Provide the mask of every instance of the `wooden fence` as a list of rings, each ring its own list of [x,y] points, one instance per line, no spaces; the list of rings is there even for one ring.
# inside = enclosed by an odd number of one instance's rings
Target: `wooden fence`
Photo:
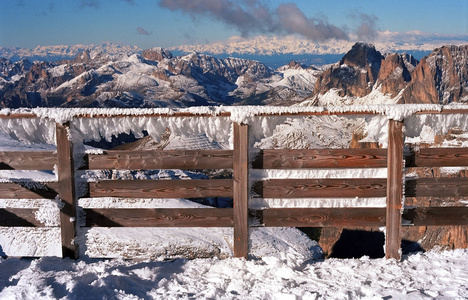
[[[468,178],[424,178],[408,180],[404,185],[404,145],[403,122],[389,120],[389,137],[387,149],[350,149],[262,150],[253,161],[249,161],[249,125],[233,123],[233,150],[157,150],[142,151],[108,150],[101,154],[87,154],[85,169],[93,170],[108,169],[214,169],[232,169],[232,179],[168,180],[103,180],[89,184],[89,197],[168,198],[188,198],[229,197],[233,199],[233,208],[156,208],[152,209],[118,208],[84,209],[87,227],[234,227],[234,257],[247,257],[249,241],[249,218],[259,219],[256,226],[277,227],[327,227],[386,226],[386,257],[400,259],[400,252],[402,219],[414,226],[434,226],[468,225],[468,207],[403,207],[403,197],[459,197],[468,196]],[[76,233],[77,198],[75,194],[75,173],[73,148],[68,135],[67,124],[56,124],[57,151],[11,152],[0,152],[0,170],[52,170],[57,164],[58,182],[41,183],[21,182],[0,183],[1,198],[53,199],[58,196],[65,204],[60,213],[63,257],[78,258],[78,252],[74,240]],[[387,178],[303,179],[273,179],[258,181],[249,188],[249,169],[356,168],[385,168],[389,171]],[[250,197],[275,198],[289,198],[386,197],[387,205],[383,208],[354,207],[344,208],[270,208],[261,210],[249,209],[248,202]],[[406,167],[467,166],[468,148],[422,148],[406,155]],[[0,212],[0,226],[44,227],[35,217],[36,209],[2,208]],[[1,116],[7,118],[36,117],[31,115]]]

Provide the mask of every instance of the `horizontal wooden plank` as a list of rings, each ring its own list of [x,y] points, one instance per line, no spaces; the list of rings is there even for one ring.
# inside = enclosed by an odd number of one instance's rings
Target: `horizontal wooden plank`
[[[418,226],[439,226],[462,225],[468,225],[468,207],[418,207],[416,208],[405,208],[402,218],[406,220],[411,222],[411,225]]]
[[[279,149],[265,149],[260,151],[256,158],[252,164],[253,168],[264,169],[280,169],[303,168],[348,168],[387,167],[387,149],[307,149],[303,150]]]
[[[326,227],[341,226],[345,227],[362,226],[384,226],[385,222],[386,208],[271,208],[263,210],[263,224],[268,227]]]
[[[57,157],[55,151],[0,151],[0,170],[53,170],[55,165],[57,164]]]
[[[5,199],[53,199],[57,196],[59,189],[58,182],[40,183],[27,182],[25,183],[0,183],[0,198]]]
[[[386,197],[386,190],[387,180],[378,178],[367,178],[363,179],[274,179],[262,181],[258,181],[254,183],[253,189],[257,197],[264,198],[327,198],[372,197]]]
[[[138,209],[106,208],[108,209],[84,209],[86,216],[86,227],[233,227],[233,208],[194,208]]]
[[[13,227],[43,227],[45,226],[34,217],[38,210],[38,209],[11,208],[0,208],[0,226]]]
[[[88,154],[88,169],[225,169],[232,168],[232,150],[158,150],[144,151],[122,150],[109,150],[102,154]]]
[[[90,189],[90,197],[116,197],[139,198],[195,198],[218,197],[232,197],[233,193],[233,180],[229,179],[212,179],[210,180],[107,180],[89,184]]]
[[[468,178],[419,178],[406,181],[405,188],[405,193],[406,197],[459,197],[468,196]]]
[[[414,157],[412,159],[408,160],[407,167],[433,167],[456,166],[468,166],[468,148],[421,148],[413,153]]]

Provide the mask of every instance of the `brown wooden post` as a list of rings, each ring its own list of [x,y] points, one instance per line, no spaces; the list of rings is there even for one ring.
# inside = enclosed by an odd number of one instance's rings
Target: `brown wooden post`
[[[64,205],[60,212],[60,213],[62,248],[62,257],[67,257],[75,259],[78,258],[78,250],[74,240],[76,236],[76,209],[75,186],[74,170],[73,151],[73,147],[72,143],[69,139],[69,124],[60,124],[56,123],[56,130],[57,156],[59,191],[59,196]]]
[[[387,165],[388,172],[387,179],[387,197],[386,220],[386,258],[390,258],[401,259],[401,231],[403,191],[403,171],[404,167],[403,163],[403,145],[404,141],[403,128],[403,121],[389,120],[388,160]]]
[[[249,125],[234,123],[233,129],[234,133],[233,146],[233,175],[234,179],[233,186],[233,209],[234,231],[234,256],[247,258],[248,254],[249,240],[248,213],[249,179],[249,154],[248,150],[249,146],[249,134],[248,136]]]

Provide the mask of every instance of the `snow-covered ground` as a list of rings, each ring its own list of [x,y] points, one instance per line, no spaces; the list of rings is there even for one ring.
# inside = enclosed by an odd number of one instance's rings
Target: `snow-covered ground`
[[[306,262],[289,251],[283,252],[281,256],[266,256],[260,259],[247,260],[234,258],[222,259],[214,258],[189,260],[181,259],[170,261],[126,261],[121,259],[107,260],[74,260],[55,258],[44,258],[31,260],[12,258],[0,260],[0,299],[282,299],[468,299],[468,250],[455,250],[453,251],[420,253],[405,256],[401,262],[393,260],[364,258],[358,259],[328,259],[324,261],[310,260]]]

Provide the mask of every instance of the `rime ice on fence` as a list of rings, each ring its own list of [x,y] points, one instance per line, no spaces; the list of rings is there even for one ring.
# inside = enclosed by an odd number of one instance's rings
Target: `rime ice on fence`
[[[248,107],[128,110],[114,109],[74,109],[64,110],[56,109],[6,110],[1,112],[5,118],[1,119],[0,128],[18,139],[32,138],[39,143],[55,143],[55,123],[70,122],[72,139],[75,144],[81,144],[83,140],[109,139],[121,133],[132,133],[137,137],[142,137],[144,130],[156,140],[160,139],[162,133],[169,129],[174,135],[182,136],[205,135],[208,139],[223,143],[230,143],[230,149],[234,148],[232,122],[247,124],[250,128],[250,150],[255,146],[262,148],[278,148],[290,144],[273,142],[273,135],[279,136],[288,127],[287,135],[293,137],[302,130],[321,131],[326,127],[326,131],[319,139],[305,137],[313,142],[295,143],[297,147],[314,148],[346,148],[346,142],[334,145],[332,137],[350,137],[341,131],[340,126],[356,128],[360,125],[366,134],[365,140],[377,142],[385,147],[388,139],[387,128],[389,120],[408,120],[406,125],[415,124],[423,128],[426,122],[432,122],[436,131],[446,131],[450,126],[439,124],[447,121],[466,129],[466,119],[461,114],[449,117],[422,117],[419,112],[428,110],[432,113],[458,111],[466,108],[460,106],[448,107],[420,105],[412,106],[379,106],[357,106],[345,108],[307,108],[301,107],[277,108]],[[259,181],[265,181],[254,188],[261,191],[263,183],[266,187],[265,199],[255,198],[250,201],[250,209],[255,210],[259,218],[265,226],[315,226],[384,224],[385,198],[369,197],[369,188],[381,194],[385,192],[385,164],[378,169],[354,170],[299,170],[296,174],[289,170],[274,171],[262,169],[252,172],[252,185]],[[463,210],[456,211],[437,208],[430,210],[413,210],[411,216],[419,225],[434,219],[431,215],[435,212],[445,214],[441,219],[433,222],[452,222],[449,217],[463,216]],[[336,155],[331,151],[321,155],[331,162],[348,157],[348,161],[362,161],[362,157],[379,157],[380,153],[367,148],[362,156],[351,153]],[[307,206],[305,199],[293,195],[306,196],[316,188],[338,194],[346,192],[349,197],[337,199],[321,195],[314,205]],[[177,184],[168,184],[169,190],[181,184],[186,188],[191,182],[195,191],[220,187],[213,182],[206,185],[196,180],[175,180]],[[164,183],[162,188],[150,182],[143,183],[135,181],[124,186],[141,186],[149,198],[146,188],[168,190]],[[426,192],[437,182],[418,181],[415,186]],[[290,204],[286,205],[284,199],[272,194],[268,186],[286,195]],[[108,151],[90,150],[88,156],[106,156]],[[43,222],[48,216],[48,211],[39,209],[36,214]],[[292,160],[303,160],[307,157],[316,162],[316,154],[306,154]],[[171,225],[170,221],[150,220],[152,224]],[[202,209],[200,215],[194,217],[206,218],[212,212]],[[105,207],[96,210],[97,214],[114,212]],[[227,225],[231,217],[224,211],[221,217]],[[163,216],[172,218],[177,215],[177,211],[169,211]],[[17,114],[23,114],[24,119],[17,121],[12,118]],[[178,211],[189,215],[194,211],[190,208]],[[119,183],[112,183],[111,190],[119,190]],[[160,201],[150,202],[150,206],[159,207]],[[136,201],[146,208],[148,202],[140,200]],[[86,208],[92,214],[94,202]],[[79,147],[78,156],[87,150]],[[187,153],[206,155],[204,151]],[[432,134],[426,130],[421,130],[425,136]],[[359,197],[351,196],[354,188]],[[231,189],[223,180],[223,188]],[[247,163],[250,159],[243,157],[242,162]],[[456,187],[462,186],[458,182],[453,181]],[[321,125],[325,121],[334,124]],[[363,217],[354,209],[361,210]],[[407,130],[408,134],[419,134],[413,132]],[[445,189],[442,193],[448,193],[450,189]],[[123,220],[129,216],[124,212]],[[87,181],[84,185],[94,186]],[[175,151],[175,156],[183,153]],[[326,168],[335,168],[333,164]],[[133,163],[128,163],[130,170]],[[96,178],[98,185],[101,178]],[[134,196],[126,190],[127,195]],[[429,155],[437,156],[435,152]],[[33,114],[41,116],[36,118]],[[328,116],[336,114],[341,116]]]

